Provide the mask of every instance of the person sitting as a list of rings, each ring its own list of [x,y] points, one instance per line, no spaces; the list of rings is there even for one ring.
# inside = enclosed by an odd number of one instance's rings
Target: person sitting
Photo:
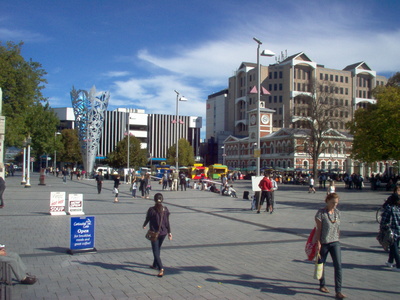
[[[230,185],[228,189],[228,195],[230,195],[232,197],[237,198],[237,195],[235,189],[233,189],[233,185]]]
[[[8,263],[11,267],[16,278],[21,284],[26,284],[30,285],[34,284],[37,280],[35,276],[32,276],[26,273],[26,267],[25,265],[18,254],[14,252],[7,252],[4,245],[0,245],[0,262],[4,262]]]
[[[210,188],[210,191],[215,193],[219,193],[220,192],[215,185],[216,184],[212,184]]]

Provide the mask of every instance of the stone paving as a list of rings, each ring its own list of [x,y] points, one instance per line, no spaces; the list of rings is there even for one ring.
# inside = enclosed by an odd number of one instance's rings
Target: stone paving
[[[330,295],[318,292],[318,283],[313,277],[313,263],[306,260],[304,248],[307,237],[314,225],[314,216],[317,209],[323,206],[325,192],[319,191],[315,194],[308,194],[306,186],[280,185],[276,194],[277,208],[274,214],[265,213],[258,214],[250,210],[251,202],[241,198],[244,191],[250,190],[250,181],[235,182],[234,186],[238,193],[239,198],[224,197],[210,192],[195,190],[179,191],[161,191],[161,186],[154,180],[152,193],[163,192],[166,204],[171,212],[170,218],[173,240],[164,242],[161,256],[166,270],[163,278],[156,277],[157,272],[148,268],[152,260],[151,245],[144,237],[145,231],[142,227],[146,211],[154,202],[140,198],[131,198],[128,185],[121,185],[120,203],[113,204],[112,181],[105,181],[102,193],[98,195],[94,180],[69,181],[64,185],[61,179],[51,175],[46,177],[46,186],[39,185],[39,174],[32,174],[31,189],[20,185],[21,177],[14,176],[6,179],[5,206],[0,212],[0,243],[5,244],[8,250],[20,253],[30,272],[39,278],[35,285],[27,286],[16,283],[11,287],[12,299],[211,299],[334,299],[333,267],[329,256],[326,272],[327,286],[331,291]],[[375,238],[378,228],[375,218],[376,209],[390,193],[382,191],[376,192],[365,189],[361,191],[346,190],[340,184],[337,189],[342,198],[338,208],[342,211],[342,226],[343,293],[350,299],[400,299],[400,273],[393,272],[384,266],[387,256],[377,243]],[[67,254],[70,240],[70,216],[53,216],[49,214],[50,191],[62,191],[83,194],[85,216],[94,216],[96,225],[95,253]]]

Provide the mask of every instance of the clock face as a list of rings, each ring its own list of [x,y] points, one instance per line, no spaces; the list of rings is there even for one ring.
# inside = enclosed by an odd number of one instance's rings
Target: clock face
[[[251,125],[255,125],[256,123],[256,116],[254,115],[253,114],[250,118],[250,123]]]
[[[261,117],[261,121],[264,125],[265,124],[269,123],[269,116],[268,115],[264,115]]]

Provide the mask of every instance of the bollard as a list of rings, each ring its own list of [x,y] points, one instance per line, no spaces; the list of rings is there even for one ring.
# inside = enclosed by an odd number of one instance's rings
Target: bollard
[[[243,199],[249,200],[249,191],[244,191],[243,195]]]
[[[45,182],[45,169],[43,168],[41,168],[40,172],[39,185],[46,185]]]

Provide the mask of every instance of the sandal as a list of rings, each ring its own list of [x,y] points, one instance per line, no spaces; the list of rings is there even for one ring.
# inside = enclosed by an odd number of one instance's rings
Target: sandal
[[[164,273],[164,269],[161,269],[158,275],[156,276],[159,277],[163,277]]]
[[[340,292],[338,292],[337,294],[336,292],[336,297],[334,298],[338,299],[342,299],[346,298],[346,296]]]
[[[319,290],[324,293],[329,293],[330,291],[324,286],[322,287],[320,287]]]

